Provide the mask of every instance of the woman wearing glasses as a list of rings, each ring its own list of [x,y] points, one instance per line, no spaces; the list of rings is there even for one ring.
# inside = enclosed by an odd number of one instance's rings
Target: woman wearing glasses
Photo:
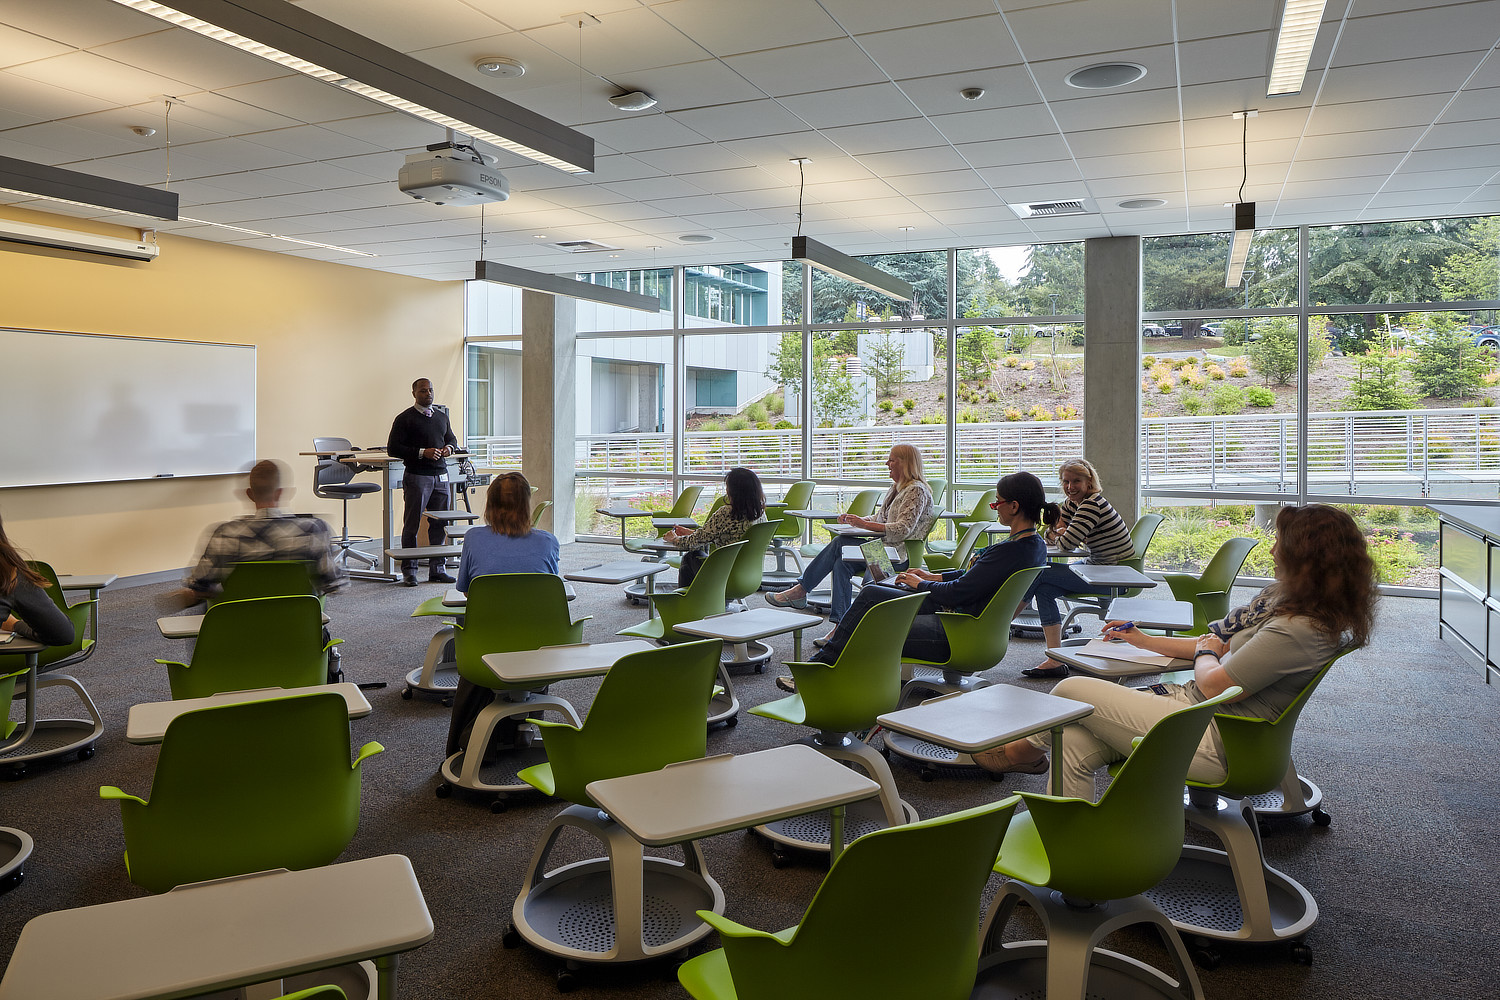
[[[1046,500],[1042,482],[1030,473],[1019,472],[1002,477],[997,484],[995,508],[998,521],[1010,530],[1004,541],[985,548],[966,571],[954,570],[941,574],[921,569],[909,569],[895,576],[896,587],[873,584],[865,586],[824,646],[812,658],[816,662],[833,663],[865,613],[874,605],[918,591],[932,595],[915,619],[901,650],[905,657],[942,662],[950,655],[946,632],[937,611],[955,611],[978,616],[1008,578],[1019,570],[1046,564],[1046,546],[1039,534],[1038,524],[1054,525],[1060,517],[1059,506]],[[782,676],[775,683],[784,690],[796,690],[791,678]]]
[[[921,453],[911,444],[896,444],[885,462],[893,484],[886,494],[874,519],[845,514],[839,516],[838,522],[881,533],[886,546],[901,547],[906,541],[925,538],[936,518],[931,491],[925,481]],[[806,609],[808,594],[830,575],[831,596],[830,623],[838,623],[849,608],[853,597],[851,574],[865,572],[864,562],[846,562],[842,555],[846,546],[858,547],[866,538],[835,535],[808,565],[796,583],[786,590],[765,595],[767,603],[775,608]]]
[[[1047,541],[1065,550],[1087,549],[1086,564],[1113,565],[1134,557],[1134,547],[1128,527],[1102,494],[1098,475],[1091,463],[1082,458],[1066,460],[1059,468],[1059,480],[1066,500],[1061,507],[1062,521],[1047,533]],[[1113,590],[1088,585],[1066,564],[1050,564],[1039,576],[1026,597],[1035,601],[1047,648],[1059,647],[1062,637],[1062,616],[1057,602],[1069,593],[1108,594]],[[1023,676],[1034,678],[1060,678],[1068,675],[1068,667],[1049,658],[1042,665],[1022,671]]]

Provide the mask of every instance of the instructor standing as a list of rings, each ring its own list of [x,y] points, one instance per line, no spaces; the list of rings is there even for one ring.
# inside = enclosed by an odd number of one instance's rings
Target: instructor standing
[[[430,379],[420,378],[412,384],[413,406],[400,412],[393,422],[386,451],[406,465],[403,479],[404,509],[401,543],[404,548],[415,548],[421,516],[425,510],[450,510],[453,506],[444,459],[456,451],[457,443],[446,413],[434,406],[434,390]],[[445,572],[443,559],[429,559],[429,583],[454,583],[454,578]],[[417,585],[415,560],[407,560],[402,563],[403,584],[410,587]],[[429,521],[429,544],[436,546],[443,542],[445,532],[441,522]]]

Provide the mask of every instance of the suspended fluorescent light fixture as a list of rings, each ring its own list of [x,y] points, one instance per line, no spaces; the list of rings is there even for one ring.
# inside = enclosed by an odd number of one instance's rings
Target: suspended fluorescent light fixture
[[[316,248],[329,250],[362,257],[372,258],[379,256],[373,253],[335,245],[264,232],[240,226],[213,222],[183,216],[180,221],[209,226],[262,238],[279,240]]]
[[[912,285],[896,276],[808,237],[796,236],[792,242],[792,260],[805,262],[818,269],[902,301],[913,301],[914,289]]]
[[[171,0],[170,6],[149,0],[113,1],[360,95],[384,105],[527,158],[575,174],[594,170],[594,144],[591,138],[440,71],[435,68],[283,0]]]
[[[0,155],[0,192],[32,197],[89,208],[100,209],[173,221],[178,219],[179,198],[176,193],[83,173],[59,167],[38,164]]]
[[[554,295],[559,295],[655,313],[660,311],[661,303],[659,297],[636,293],[552,274],[530,270],[490,261],[481,260],[476,262],[475,280],[488,281]]]
[[[1241,283],[1244,269],[1256,226],[1255,219],[1255,202],[1234,204],[1234,227],[1226,276],[1226,287],[1231,288],[1238,287]]]
[[[1268,97],[1295,95],[1301,91],[1312,51],[1325,9],[1326,0],[1285,0],[1285,4],[1266,92]]]

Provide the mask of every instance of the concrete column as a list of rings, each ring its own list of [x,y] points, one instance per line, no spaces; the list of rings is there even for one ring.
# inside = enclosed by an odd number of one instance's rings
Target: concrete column
[[[533,501],[551,500],[553,504],[538,524],[554,533],[563,544],[575,539],[576,326],[576,300],[528,290],[522,292],[522,360],[523,400],[522,434],[523,472],[538,490]]]
[[[1106,495],[1127,525],[1133,524],[1140,510],[1139,436],[1140,432],[1139,382],[1140,378],[1141,242],[1139,237],[1094,238],[1085,240],[1086,313],[1084,433],[1084,455],[1099,471]]]

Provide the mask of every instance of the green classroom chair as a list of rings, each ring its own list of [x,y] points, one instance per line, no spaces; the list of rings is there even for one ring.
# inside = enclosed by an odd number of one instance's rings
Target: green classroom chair
[[[1172,591],[1174,599],[1192,603],[1194,611],[1194,626],[1188,635],[1202,635],[1207,632],[1209,623],[1222,619],[1228,612],[1231,588],[1250,552],[1259,543],[1255,539],[1236,537],[1224,542],[1198,577],[1187,574],[1168,574],[1163,577]]]
[[[46,580],[45,592],[68,618],[74,629],[73,641],[65,645],[46,647],[37,654],[38,674],[48,670],[76,664],[89,657],[94,650],[95,642],[88,634],[91,617],[97,605],[97,599],[85,600],[69,605],[66,601],[55,570],[46,562],[28,561],[27,565]],[[0,653],[0,673],[26,669],[24,655]]]
[[[201,709],[183,714],[169,723],[157,761],[149,801],[112,786],[100,787],[100,798],[119,801],[126,845],[125,860],[129,880],[153,892],[164,892],[179,885],[280,868],[299,870],[333,863],[351,842],[359,822],[362,761],[384,750],[378,742],[366,743],[351,765],[348,705],[339,693],[325,692]]]
[[[690,919],[697,904],[723,910],[723,892],[706,871],[697,841],[682,845],[685,862],[646,855],[642,845],[599,808],[586,791],[590,782],[659,770],[677,762],[699,759],[707,753],[703,709],[714,683],[720,645],[717,640],[697,640],[625,655],[605,674],[583,723],[540,722],[548,749],[548,761],[522,770],[517,777],[546,794],[569,803],[542,832],[501,942],[511,947],[522,941],[570,961],[627,962],[671,954],[706,936],[711,929]],[[556,886],[595,874],[599,890],[609,898],[612,921],[610,946],[600,951],[581,948],[578,934],[557,933]],[[581,831],[602,843],[607,856],[560,866],[550,860],[561,833],[570,829]],[[687,923],[654,919],[673,904]],[[570,981],[560,973],[559,985],[567,989]],[[649,914],[646,887],[653,888]],[[685,907],[683,896],[696,902]]]
[[[328,678],[329,650],[341,640],[323,641],[322,606],[316,597],[302,595],[217,602],[206,611],[189,663],[157,658],[166,667],[173,700],[204,697],[222,692],[272,687],[287,688],[325,684]]]
[[[787,662],[796,682],[796,694],[752,708],[751,714],[811,728],[817,733],[799,741],[834,759],[855,766],[880,785],[879,797],[847,807],[846,827],[851,840],[862,833],[915,821],[917,812],[899,797],[890,769],[883,756],[853,734],[875,728],[878,716],[897,708],[901,687],[901,647],[927,594],[916,593],[876,604],[863,615],[833,664],[818,662]],[[829,849],[829,824],[826,814],[772,822],[755,828],[774,843],[773,862],[779,866],[788,859],[787,847],[826,853]]]
[[[1115,768],[1115,777],[1099,801],[1021,792],[1027,808],[1008,828],[993,870],[1008,879],[989,910],[981,933],[985,956],[980,962],[979,985],[1010,982],[1024,975],[1035,982],[1043,970],[1046,997],[1162,995],[1202,1000],[1202,991],[1186,948],[1169,918],[1143,894],[1171,873],[1182,849],[1182,784],[1197,748],[1218,706],[1240,695],[1241,689],[1233,686],[1215,698],[1171,712],[1135,741],[1128,758]],[[1108,935],[1139,923],[1154,926],[1172,962],[1174,977],[1095,945]],[[1031,906],[1047,933],[1046,941],[1003,942],[1003,933],[1019,902]]]
[[[974,985],[979,943],[976,920],[980,896],[1019,799],[1013,796],[998,802],[867,835],[852,843],[834,864],[797,925],[774,933],[755,930],[709,910],[698,912],[720,935],[722,948],[686,961],[678,970],[678,979],[694,1000],[780,1000],[790,997],[922,998],[926,1000],[968,1000]],[[921,943],[913,942],[909,922],[889,918],[889,914],[921,914]]]

